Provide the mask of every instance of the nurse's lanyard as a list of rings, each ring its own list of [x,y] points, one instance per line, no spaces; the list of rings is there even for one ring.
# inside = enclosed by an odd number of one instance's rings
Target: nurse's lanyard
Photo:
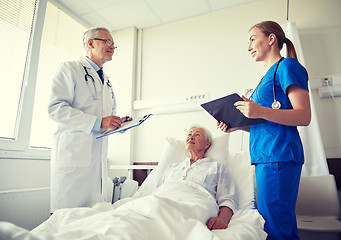
[[[281,105],[281,103],[280,102],[276,100],[275,85],[275,79],[278,67],[280,63],[283,59],[283,56],[278,62],[275,69],[273,79],[273,94],[274,100],[272,104],[272,108],[275,109],[280,109]],[[254,92],[255,92],[259,85],[259,83],[251,95],[252,96]],[[263,80],[259,81],[261,82]]]

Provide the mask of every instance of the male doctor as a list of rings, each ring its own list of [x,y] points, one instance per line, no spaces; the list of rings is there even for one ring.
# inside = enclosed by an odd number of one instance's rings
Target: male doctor
[[[105,128],[117,129],[125,121],[131,120],[131,118],[115,116],[116,112],[116,105],[115,96],[108,78],[102,71],[103,63],[112,60],[115,48],[113,39],[108,29],[104,28],[93,28],[86,31],[83,36],[83,46],[86,52],[86,57],[76,61],[64,62],[59,67],[52,82],[52,92],[48,108],[49,116],[59,124],[54,136],[51,158],[51,213],[61,208],[90,207],[96,203],[106,199],[107,157],[108,142],[107,138],[95,139]]]

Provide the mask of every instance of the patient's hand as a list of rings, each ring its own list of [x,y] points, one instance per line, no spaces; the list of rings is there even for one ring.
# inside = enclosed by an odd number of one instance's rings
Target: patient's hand
[[[227,228],[233,214],[233,212],[230,208],[226,206],[222,206],[219,210],[218,217],[214,217],[209,219],[206,224],[208,228],[208,229],[212,230],[217,229],[225,229]]]
[[[229,226],[228,225],[222,218],[216,217],[212,217],[214,218],[210,218],[207,222],[206,224],[208,228],[208,229],[212,230],[217,229],[225,229]]]

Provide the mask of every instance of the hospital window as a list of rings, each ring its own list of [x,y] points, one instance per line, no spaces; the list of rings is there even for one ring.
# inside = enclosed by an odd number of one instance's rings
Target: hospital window
[[[6,139],[13,140],[17,137],[18,125],[18,120],[20,116],[22,104],[22,98],[23,90],[26,86],[27,82],[27,64],[29,61],[31,47],[32,33],[32,25],[34,22],[36,6],[36,0],[0,0],[0,30],[1,28],[0,41],[1,50],[0,67],[1,84],[0,91],[0,107],[1,111],[0,130],[0,139]]]
[[[46,160],[49,155],[49,151],[37,151],[36,148],[50,148],[54,129],[53,122],[49,119],[47,111],[51,85],[51,81],[58,65],[63,61],[73,60],[84,56],[82,45],[82,35],[87,28],[69,16],[47,0],[0,0],[0,28],[1,32],[0,41],[2,48],[0,62],[1,85],[0,90],[0,107],[1,111],[0,126],[0,157],[12,156],[11,150],[19,150],[15,156],[22,157],[33,155]]]
[[[75,20],[51,3],[49,1],[47,5],[43,29],[38,68],[33,112],[32,125],[30,139],[30,147],[41,147],[50,148],[52,141],[52,136],[55,129],[55,124],[48,116],[48,111],[47,111],[50,93],[52,79],[59,64],[64,61],[80,59],[85,54],[82,45],[82,36],[86,29],[87,28]]]

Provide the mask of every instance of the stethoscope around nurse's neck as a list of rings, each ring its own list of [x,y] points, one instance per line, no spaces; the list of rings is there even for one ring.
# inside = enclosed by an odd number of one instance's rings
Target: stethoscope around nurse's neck
[[[281,58],[278,62],[275,69],[273,77],[273,94],[274,100],[272,104],[272,109],[280,109],[281,105],[281,103],[280,102],[276,100],[275,85],[275,79],[278,67],[280,63],[283,59],[283,57],[281,57]],[[260,82],[255,89],[252,94],[253,94],[259,86]],[[259,81],[261,82],[263,80]]]
[[[90,91],[92,96],[91,99],[92,100],[97,100],[97,92],[95,84],[95,80],[94,79],[88,72],[87,67],[83,66],[84,69],[86,74],[85,75],[85,80],[89,88],[89,92]],[[109,80],[109,78],[106,83],[108,87],[111,91],[112,97],[113,99],[113,92],[111,84]],[[93,92],[90,86],[89,85],[89,79],[90,79],[93,85]]]

